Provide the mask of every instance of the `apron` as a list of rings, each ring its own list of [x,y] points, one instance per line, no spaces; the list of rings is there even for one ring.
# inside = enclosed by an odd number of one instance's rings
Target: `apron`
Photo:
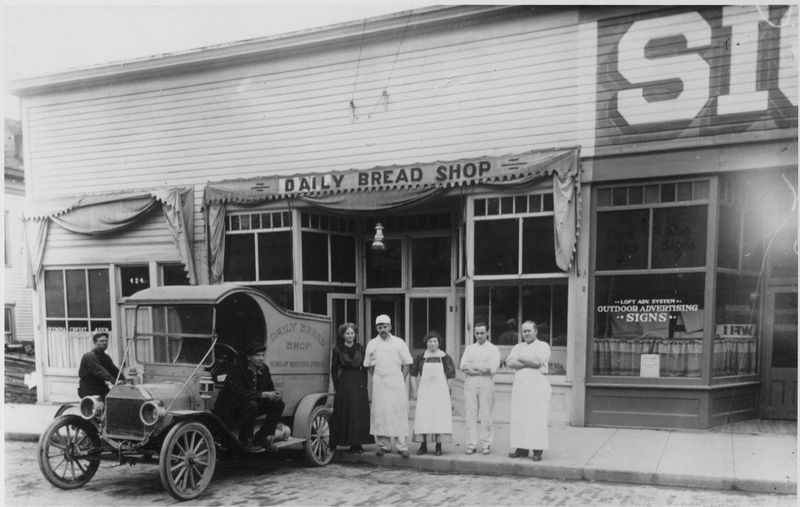
[[[414,426],[414,433],[418,435],[427,434],[452,434],[452,417],[451,400],[446,378],[443,367],[443,362],[427,362],[423,364],[418,390]]]
[[[372,404],[370,428],[370,434],[378,436],[404,437],[408,435],[408,398],[406,386],[402,372],[399,370],[395,373],[387,376],[373,375],[372,394]]]

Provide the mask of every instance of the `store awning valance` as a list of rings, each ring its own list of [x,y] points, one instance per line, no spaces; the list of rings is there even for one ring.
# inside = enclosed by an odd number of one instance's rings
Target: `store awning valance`
[[[515,189],[531,185],[547,177],[553,178],[556,263],[565,271],[570,268],[575,250],[579,225],[580,174],[578,148],[531,151],[517,155],[465,158],[451,161],[375,167],[371,169],[336,171],[230,180],[207,183],[204,192],[204,210],[206,217],[206,242],[210,284],[219,283],[223,278],[225,243],[224,222],[227,204],[254,206],[285,198],[297,205],[306,205],[332,212],[365,213],[393,213],[400,212],[468,186],[498,189]]]
[[[193,223],[194,219],[192,189],[187,187],[90,195],[63,197],[40,202],[29,202],[24,210],[23,217],[29,274],[28,281],[34,288],[41,274],[48,228],[51,221],[72,232],[85,235],[100,236],[125,230],[147,217],[152,212],[160,208],[171,232],[191,285],[197,283],[192,250]]]
[[[418,191],[433,188],[450,188],[460,186],[511,182],[517,180],[537,180],[542,177],[555,174],[565,177],[576,172],[578,156],[577,148],[531,151],[521,154],[496,157],[477,157],[427,163],[375,167],[371,169],[322,172],[286,176],[276,175],[253,178],[229,180],[207,183],[204,192],[204,202],[206,206],[217,203],[256,204],[275,199],[312,197],[316,198],[338,194],[383,191]]]

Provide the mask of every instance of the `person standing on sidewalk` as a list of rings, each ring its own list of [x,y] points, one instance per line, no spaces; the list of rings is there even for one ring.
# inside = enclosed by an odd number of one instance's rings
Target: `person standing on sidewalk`
[[[522,326],[522,342],[513,347],[506,361],[507,366],[515,371],[511,400],[510,435],[510,447],[516,449],[508,455],[512,458],[527,457],[529,449],[533,450],[533,461],[541,461],[543,450],[549,449],[548,430],[547,424],[551,391],[551,386],[545,375],[548,371],[548,363],[550,356],[550,348],[548,344],[537,339],[538,333],[536,325],[533,321],[525,321]]]
[[[408,448],[406,441],[409,431],[408,415],[409,411],[408,395],[405,380],[413,360],[404,340],[391,334],[391,320],[388,315],[382,314],[375,319],[376,328],[379,334],[367,344],[364,365],[369,368],[372,375],[372,400],[370,424],[370,433],[374,435],[378,445],[377,456],[382,456],[392,448],[392,438],[396,441],[397,451],[405,458],[409,457]]]
[[[105,352],[108,347],[109,335],[105,332],[100,332],[93,335],[94,348],[82,356],[79,367],[79,380],[78,395],[82,398],[86,396],[99,396],[103,399],[114,385],[118,376],[122,379],[125,377],[119,374],[119,369],[115,366],[112,360]]]
[[[452,435],[452,406],[450,394],[450,382],[455,376],[455,368],[452,358],[440,349],[441,337],[437,332],[433,331],[425,335],[426,350],[415,358],[411,371],[414,389],[414,396],[417,401],[416,405],[414,425],[414,441],[421,442],[417,455],[427,454],[427,436],[435,445],[435,455],[442,455],[442,441],[450,442]]]
[[[356,334],[356,326],[352,323],[344,323],[338,327],[338,335],[343,339],[343,343],[337,344],[332,353],[331,375],[335,391],[333,411],[331,419],[331,446],[334,450],[339,445],[349,445],[352,453],[363,453],[362,444],[372,443],[370,432],[369,402],[367,388],[367,370],[363,367],[365,350],[361,344],[355,342]]]
[[[493,376],[499,367],[501,355],[499,349],[487,340],[489,336],[487,325],[483,322],[476,322],[474,326],[474,335],[477,342],[467,346],[460,362],[460,369],[466,376],[464,388],[465,392],[465,421],[467,432],[466,455],[475,453],[479,443],[477,420],[481,421],[480,443],[482,448],[481,452],[486,455],[490,454],[493,441],[492,414],[494,403],[494,389]]]

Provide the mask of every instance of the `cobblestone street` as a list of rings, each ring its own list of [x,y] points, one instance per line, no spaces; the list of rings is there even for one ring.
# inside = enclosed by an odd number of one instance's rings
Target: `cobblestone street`
[[[402,470],[333,464],[323,468],[308,468],[288,454],[282,459],[220,462],[208,491],[195,501],[182,503],[173,499],[163,490],[155,465],[115,466],[110,462],[104,462],[94,478],[82,489],[63,491],[51,486],[40,473],[36,460],[36,444],[28,442],[5,442],[5,505],[20,506],[156,505],[356,505],[467,505],[660,506],[664,505],[745,506],[796,506],[796,496],[771,495],[573,481],[560,481],[529,478],[434,474]]]

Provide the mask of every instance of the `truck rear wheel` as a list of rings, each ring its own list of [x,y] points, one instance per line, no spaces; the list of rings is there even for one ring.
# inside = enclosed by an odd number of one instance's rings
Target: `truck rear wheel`
[[[192,421],[177,423],[168,433],[163,443],[159,458],[159,472],[162,484],[173,497],[180,500],[189,500],[197,497],[204,492],[212,479],[216,463],[216,449],[213,436],[203,423]]]
[[[309,422],[307,426],[307,433],[304,445],[304,449],[306,456],[311,464],[315,466],[323,466],[328,464],[332,460],[334,452],[330,445],[330,421],[331,413],[330,409],[324,406],[315,406],[312,410],[309,416]]]
[[[75,489],[83,486],[95,475],[100,463],[100,453],[101,441],[96,427],[90,422],[75,415],[64,415],[55,419],[45,431],[40,438],[38,446],[38,460],[40,469],[47,480],[56,487],[63,489]]]

